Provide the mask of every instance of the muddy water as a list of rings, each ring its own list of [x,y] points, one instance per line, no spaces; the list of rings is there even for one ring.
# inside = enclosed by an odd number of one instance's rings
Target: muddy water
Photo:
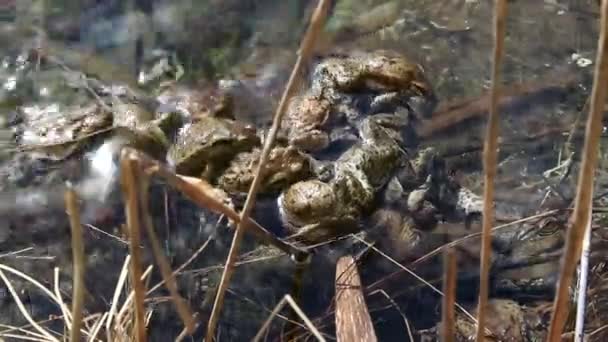
[[[549,195],[541,173],[557,165],[571,127],[590,92],[597,37],[598,8],[594,1],[546,1],[510,1],[503,82],[513,90],[513,99],[502,106],[500,171],[497,196],[510,209],[527,214],[573,198],[577,166]],[[285,1],[281,7],[272,2],[232,1],[202,5],[187,1],[159,1],[151,9],[159,35],[145,40],[144,53],[155,47],[175,48],[189,81],[205,79],[207,83],[238,81],[236,88],[238,113],[244,119],[266,126],[284,82],[299,38],[312,5],[305,1]],[[320,42],[319,56],[337,48],[394,49],[422,64],[441,101],[437,113],[449,112],[452,104],[473,102],[488,91],[492,43],[492,11],[491,2],[458,0],[422,1],[337,0],[328,25],[327,41]],[[2,152],[0,212],[0,261],[34,276],[48,286],[52,286],[54,266],[61,268],[60,288],[65,299],[71,295],[71,258],[69,230],[62,203],[62,186],[67,179],[74,182],[91,178],[91,160],[82,155],[59,162],[44,161]],[[208,316],[212,291],[231,240],[231,233],[220,218],[202,210],[161,184],[154,186],[151,204],[156,226],[174,268],[182,264],[211,236],[209,247],[179,276],[180,291],[205,321]],[[265,259],[256,254],[243,256],[252,262],[239,266],[228,294],[219,328],[220,340],[249,341],[284,294],[292,291],[294,266],[286,256],[271,257],[261,252]],[[127,252],[120,226],[124,221],[120,194],[113,174],[109,197],[93,197],[83,205],[87,256],[87,309],[90,314],[108,310],[119,271]],[[69,7],[67,0],[50,19],[49,31],[62,44],[93,49],[134,76],[137,65],[135,47],[140,36],[131,37],[120,29],[125,9],[108,0],[92,10]],[[58,102],[60,106],[85,102],[86,92],[67,91],[64,84],[45,85],[33,72],[21,73],[15,43],[2,37],[0,51],[6,58],[1,70],[0,146],[12,147],[20,132],[12,130],[23,117],[23,105],[49,106]],[[421,146],[434,146],[443,151],[451,168],[470,189],[482,193],[480,153],[483,121],[475,118],[430,133],[421,140]],[[358,253],[365,248],[354,239],[319,249],[304,275],[302,308],[330,336],[334,335],[330,303],[332,298],[335,260],[345,252]],[[416,331],[431,328],[440,316],[439,297],[412,277],[399,277],[381,287],[390,294]],[[367,298],[380,340],[407,340],[407,332],[399,311],[377,292]],[[156,292],[150,329],[151,339],[161,341],[174,338],[182,329],[171,305],[162,299],[163,291]],[[60,313],[56,306],[30,285],[11,276],[30,314],[41,320]],[[464,259],[458,300],[471,307],[476,297],[476,258]],[[362,260],[363,284],[370,284],[398,268],[374,254]],[[4,284],[0,288],[0,323],[14,325],[26,324]],[[255,214],[262,224],[281,233],[272,199],[260,199]],[[430,263],[416,269],[439,286],[440,264]],[[476,231],[477,225],[467,230],[460,225],[445,227],[454,237]],[[82,28],[74,24],[77,17],[90,18],[97,24]],[[270,339],[277,340],[284,323],[277,318]],[[60,36],[58,28],[74,27],[78,34]],[[247,239],[243,254],[256,246],[252,239]],[[573,140],[574,148],[580,147],[580,130]],[[60,332],[61,325],[56,322],[48,327]],[[111,82],[113,73],[98,78]],[[598,193],[607,183],[599,179]],[[150,255],[146,255],[146,263],[153,263]],[[152,284],[160,279],[154,273]],[[113,160],[103,162],[109,168]]]

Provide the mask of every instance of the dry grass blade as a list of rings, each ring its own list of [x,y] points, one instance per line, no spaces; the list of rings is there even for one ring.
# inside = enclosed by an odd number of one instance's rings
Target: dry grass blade
[[[95,341],[95,340],[105,321],[108,317],[110,315],[106,312],[101,316],[99,320],[97,320],[90,331],[89,341]]]
[[[80,216],[77,195],[70,185],[65,193],[65,201],[70,223],[72,239],[73,267],[73,287],[72,310],[72,325],[70,331],[70,341],[80,341],[80,331],[82,325],[84,298],[84,284],[85,262],[84,248],[82,238],[82,229],[80,221]]]
[[[41,290],[51,299],[59,305],[60,301],[49,289],[45,287],[39,282],[33,278],[28,275],[9,266],[0,263],[0,270],[8,272],[17,276],[25,280],[35,286]]]
[[[146,330],[144,319],[144,304],[145,290],[141,278],[142,278],[140,246],[140,220],[137,185],[137,165],[131,154],[127,151],[123,150],[121,157],[121,184],[124,198],[129,238],[129,247],[131,258],[131,268],[130,270],[132,285],[134,289],[135,297],[133,302],[135,307],[135,325],[137,340],[141,342],[146,341]]]
[[[484,182],[482,232],[482,238],[480,262],[480,284],[478,310],[478,323],[476,337],[476,341],[480,342],[484,340],[484,317],[486,310],[489,288],[489,280],[491,245],[491,231],[494,213],[493,214],[494,190],[494,180],[497,168],[498,128],[499,119],[498,108],[500,77],[500,66],[502,65],[506,20],[507,4],[507,0],[497,0],[495,5],[494,28],[494,43],[492,73],[490,96],[490,108],[486,131],[483,155]]]
[[[130,292],[112,323],[113,323],[116,330],[119,336],[133,336],[128,334],[127,329],[126,330],[127,325],[133,321],[128,314],[133,308],[131,303],[134,301],[135,293],[134,289],[130,291]],[[153,269],[152,265],[147,267],[140,279],[143,284],[146,278],[150,275]]]
[[[8,279],[0,269],[0,276],[6,285],[6,286],[16,303],[18,308],[25,319],[41,334],[50,341],[54,341],[59,342],[59,340],[53,336],[47,331],[38,324],[31,316],[28,312],[23,303],[20,299],[15,290]]]
[[[4,328],[4,330],[0,331],[0,338],[5,337],[11,337],[12,333],[16,331],[24,333],[26,335],[20,335],[23,336],[27,336],[32,338],[36,338],[40,340],[46,341],[45,336],[35,332],[28,330],[24,327],[19,327],[7,325],[0,325],[0,327]],[[39,324],[42,322],[38,322]]]
[[[256,335],[253,340],[255,342],[260,340],[275,316],[279,315],[278,314],[286,304],[289,304],[296,313],[304,322],[314,336],[320,341],[325,342],[326,340],[301,309],[288,293],[276,306],[269,317],[262,326]]]
[[[340,258],[337,263],[336,268],[336,278],[335,282],[336,292],[336,333],[338,341],[377,341],[377,339],[371,319],[361,288],[361,281],[357,269],[355,260],[349,255]]]
[[[296,87],[297,81],[304,63],[308,61],[316,39],[325,21],[330,2],[326,0],[320,0],[312,16],[310,24],[300,47],[299,54],[287,84],[273,118],[273,123],[265,140],[254,179],[252,183],[240,217],[241,219],[237,226],[226,262],[226,266],[222,275],[207,328],[205,341],[210,342],[215,334],[215,330],[223,304],[224,296],[234,269],[234,265],[247,221],[254,206],[256,197],[261,180],[261,174],[269,157],[271,149],[281,124],[282,118],[287,107],[290,98]]]
[[[145,228],[152,247],[152,251],[157,263],[164,282],[176,307],[177,312],[184,323],[187,333],[190,334],[194,331],[196,325],[193,319],[193,315],[187,303],[178,292],[177,284],[170,265],[162,250],[162,248],[154,229],[152,219],[148,209],[148,180],[145,176],[140,178],[140,201],[142,204],[141,210]]]
[[[453,249],[448,249],[444,255],[444,278],[443,291],[445,295],[443,298],[441,332],[443,342],[450,342],[454,341],[455,333],[454,327],[455,319],[454,310],[457,269],[456,255]]]
[[[112,300],[112,304],[108,313],[105,327],[108,341],[112,341],[112,320],[115,314],[116,314],[116,310],[121,293],[128,274],[128,268],[130,261],[130,255],[127,255],[120,273]]]
[[[606,55],[608,46],[608,1],[604,0],[601,6],[601,20],[600,31],[589,117],[587,122],[584,146],[580,171],[578,178],[577,194],[571,220],[572,224],[568,230],[565,247],[556,294],[548,337],[548,341],[560,341],[568,310],[569,290],[581,252],[584,233],[590,221],[594,180],[594,173],[597,163],[600,137],[603,125],[602,120],[604,105],[606,101],[606,89],[608,85],[608,59]]]
[[[5,334],[4,337],[11,338],[13,338],[17,340],[32,341],[47,342],[47,340],[43,338],[38,338],[32,337],[25,335],[9,334]]]
[[[60,288],[60,283],[59,279],[60,271],[58,267],[54,267],[54,289],[55,295],[58,300],[58,304],[62,313],[65,326],[69,329],[71,329],[72,323],[72,318],[70,312],[65,304],[61,295]]]
[[[35,249],[32,247],[29,247],[19,250],[6,253],[0,254],[0,259],[7,257],[13,256],[29,251]]]
[[[15,269],[5,265],[0,264],[0,272],[5,271],[17,276],[25,280],[36,287],[40,289],[44,293],[64,311],[62,300],[54,294],[47,288],[42,285],[42,284],[31,277]],[[36,327],[36,325],[32,324],[31,318],[27,312],[28,311],[21,310],[22,304],[19,299],[12,291],[11,293],[16,301],[19,308],[26,319],[32,326]],[[66,326],[69,324],[69,318],[62,316],[65,322]],[[9,332],[5,330],[0,332],[0,336],[4,336]],[[7,287],[9,288],[9,292],[12,287],[7,282]],[[2,277],[6,282],[7,280],[3,274]],[[20,329],[16,329],[20,331],[25,331]],[[11,331],[15,329],[11,329]]]

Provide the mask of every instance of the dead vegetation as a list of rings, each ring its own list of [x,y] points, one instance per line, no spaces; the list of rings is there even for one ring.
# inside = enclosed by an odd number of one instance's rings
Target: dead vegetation
[[[27,340],[42,341],[79,340],[81,335],[91,341],[147,340],[147,326],[153,311],[147,305],[148,294],[165,285],[184,327],[180,340],[206,325],[206,341],[214,341],[219,317],[239,252],[239,245],[246,232],[292,256],[298,263],[308,259],[309,252],[277,238],[250,217],[259,186],[260,174],[279,129],[286,104],[293,93],[302,67],[308,60],[326,15],[329,1],[321,0],[312,17],[310,25],[298,52],[298,58],[275,114],[272,127],[267,137],[257,171],[241,213],[236,213],[210,185],[201,180],[174,174],[160,163],[137,151],[127,148],[121,154],[122,182],[130,254],[124,261],[109,311],[83,317],[83,278],[86,274],[77,199],[73,190],[66,191],[66,208],[70,217],[74,268],[74,284],[70,310],[58,289],[59,276],[56,269],[55,289],[47,288],[34,278],[0,263],[0,275],[29,325],[21,327],[1,327],[0,336]],[[490,246],[492,233],[516,224],[556,214],[559,210],[549,210],[537,215],[494,227],[494,180],[496,172],[498,143],[498,106],[504,94],[499,83],[505,30],[507,0],[497,0],[496,4],[492,83],[489,100],[476,107],[490,106],[484,145],[484,207],[482,231],[444,245],[417,259],[407,267],[365,241],[370,250],[395,264],[400,270],[364,288],[357,272],[356,259],[350,256],[341,258],[337,263],[335,308],[327,316],[334,315],[338,341],[376,341],[376,336],[364,297],[379,293],[393,301],[380,286],[403,272],[409,273],[443,297],[442,341],[454,341],[455,307],[477,325],[477,341],[482,341],[493,334],[485,326],[491,251]],[[153,176],[160,177],[200,206],[227,217],[236,228],[208,322],[200,320],[177,290],[176,276],[189,262],[173,271],[156,235],[147,207],[149,180]],[[601,9],[601,27],[595,73],[576,198],[573,208],[566,209],[571,215],[558,285],[547,341],[561,341],[569,314],[569,293],[581,253],[584,232],[591,224],[594,179],[599,153],[599,143],[608,77],[608,58],[604,55],[608,42],[608,1],[603,1]],[[452,247],[481,236],[480,279],[479,303],[476,318],[455,301],[456,262]],[[45,328],[46,322],[37,322],[30,316],[6,274],[23,279],[36,287],[61,309],[62,315],[51,319],[64,321],[65,332],[59,333]],[[296,333],[292,335],[296,340],[309,334],[322,342],[327,340],[320,323],[323,318],[310,319],[290,294],[286,294],[273,310],[253,340],[262,340],[273,318],[289,319],[279,313],[288,304],[301,322],[292,321]],[[415,274],[410,268],[445,250],[445,275],[443,292]],[[163,280],[152,288],[148,287],[153,266],[142,264],[141,236],[145,233],[151,243],[151,250]],[[424,135],[443,128],[447,121],[437,121],[439,127],[423,129]],[[588,334],[588,339],[607,330],[603,324]],[[592,297],[602,289],[598,286],[588,294]],[[402,314],[405,324],[409,328],[407,316]]]

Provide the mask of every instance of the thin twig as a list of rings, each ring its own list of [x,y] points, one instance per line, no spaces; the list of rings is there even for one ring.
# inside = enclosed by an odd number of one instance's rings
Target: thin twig
[[[0,254],[0,259],[6,257],[8,257],[20,254],[26,252],[30,250],[33,250],[33,247],[28,247],[19,250],[6,253]]]
[[[82,314],[84,302],[84,285],[85,261],[84,248],[82,238],[82,227],[80,221],[80,216],[77,195],[69,183],[68,188],[65,193],[65,201],[70,223],[72,239],[73,265],[73,287],[72,310],[72,325],[70,331],[70,341],[80,341],[80,331],[82,324]]]
[[[569,290],[577,263],[581,253],[584,234],[590,222],[595,169],[597,164],[600,137],[602,130],[602,120],[604,105],[606,101],[606,89],[608,85],[608,59],[605,55],[608,44],[608,1],[602,1],[601,12],[600,37],[599,37],[590,110],[587,122],[584,147],[578,181],[576,201],[571,220],[572,224],[568,229],[567,236],[557,289],[548,336],[548,341],[560,341],[567,315],[569,298]]]
[[[406,316],[399,307],[393,298],[390,296],[383,290],[377,290],[369,294],[370,296],[374,294],[378,293],[382,295],[389,301],[391,306],[395,308],[400,315],[404,321],[404,325],[405,325],[409,340],[410,341],[414,341],[414,339],[411,326],[410,325],[409,321]]]
[[[461,238],[440,246],[409,264],[410,268],[427,260],[445,250],[463,243],[471,239],[476,238],[481,236],[481,232],[477,233],[473,233]],[[528,217],[491,228],[493,233],[513,226],[533,220],[549,216],[557,213],[561,210],[556,209]],[[405,272],[406,270],[400,269],[368,286],[366,291],[370,291],[374,290],[387,281]]]
[[[121,157],[121,183],[125,203],[125,207],[129,237],[129,247],[131,258],[131,267],[130,271],[132,284],[135,296],[133,303],[135,311],[135,325],[137,341],[140,342],[146,341],[146,332],[144,318],[144,304],[145,290],[141,279],[142,275],[141,264],[142,264],[140,247],[140,222],[137,183],[137,174],[136,162],[128,152],[128,150],[123,150]]]
[[[436,287],[434,286],[414,272],[402,265],[394,259],[390,257],[380,250],[373,246],[368,242],[354,235],[354,238],[371,247],[372,250],[379,254],[398,267],[402,269],[427,286],[432,290],[441,296],[444,296],[444,293]],[[455,307],[462,311],[473,323],[477,324],[477,321],[464,307],[457,303],[455,303]]]
[[[299,54],[287,84],[273,118],[273,123],[265,140],[264,145],[257,168],[256,173],[240,216],[241,220],[237,225],[236,231],[234,235],[225,266],[218,288],[208,325],[205,340],[208,342],[212,341],[223,304],[225,293],[234,269],[234,263],[236,259],[245,228],[244,220],[246,224],[254,205],[256,197],[261,181],[261,175],[267,161],[276,136],[280,127],[283,116],[288,103],[295,89],[302,67],[309,59],[316,39],[324,24],[330,2],[326,0],[320,0],[315,11],[312,16],[310,24],[300,47]]]
[[[283,298],[277,305],[261,328],[256,335],[252,341],[259,341],[263,333],[265,332],[272,320],[281,310],[288,303],[292,308],[304,322],[318,341],[325,342],[326,340],[301,309],[289,294],[286,294]]]
[[[444,255],[444,278],[443,291],[445,295],[443,298],[441,332],[443,342],[450,342],[454,341],[455,333],[454,327],[455,319],[454,308],[457,270],[456,255],[453,249],[448,249]]]
[[[482,236],[480,264],[480,285],[478,307],[476,341],[480,342],[484,341],[484,321],[489,289],[489,278],[491,250],[491,231],[494,213],[494,179],[496,174],[499,125],[498,103],[499,99],[500,75],[500,68],[502,64],[507,6],[507,0],[497,0],[495,5],[494,30],[494,43],[492,73],[490,96],[490,109],[487,125],[483,156],[484,181],[482,231]]]
[[[273,311],[260,303],[256,302],[252,299],[240,294],[229,288],[227,292],[241,300],[262,310],[267,312],[270,315]],[[285,322],[292,324],[301,328],[306,328],[306,325],[297,321],[291,319],[285,315],[279,313],[275,315]],[[292,332],[288,331],[288,334]]]
[[[100,229],[91,224],[85,224],[85,226],[97,232],[107,236],[124,244],[124,245],[128,245],[128,242],[115,235],[111,234]]]

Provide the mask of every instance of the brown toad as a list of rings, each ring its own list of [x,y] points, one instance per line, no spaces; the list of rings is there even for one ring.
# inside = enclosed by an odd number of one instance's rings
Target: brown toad
[[[260,190],[261,193],[277,193],[294,183],[298,181],[307,179],[313,176],[314,172],[310,156],[290,146],[276,146],[271,151],[267,162],[264,166]],[[223,189],[230,193],[244,193],[248,192],[255,176],[255,173],[258,167],[261,153],[261,149],[257,148],[252,151],[237,154],[228,167],[218,179],[218,185]]]
[[[233,120],[208,116],[204,116],[197,121],[183,128],[178,135],[177,140],[169,149],[168,158],[174,166],[176,173],[193,176],[200,176],[212,181],[230,161],[238,153],[250,150],[255,147],[260,145],[260,140],[252,126]]]
[[[403,152],[397,143],[388,132],[391,129],[381,123],[387,118],[378,115],[366,118],[359,127],[361,141],[342,155],[334,164],[334,178],[327,183],[316,179],[296,183],[281,194],[277,200],[282,221],[287,229],[306,241],[316,242],[358,230],[358,219],[372,208],[376,193],[386,184],[403,160]]]
[[[289,143],[301,149],[313,152],[323,150],[330,145],[331,130],[344,118],[350,125],[371,114],[396,111],[399,107],[404,108],[418,116],[427,117],[433,110],[437,103],[433,90],[423,73],[422,68],[396,53],[384,50],[371,52],[354,52],[344,55],[325,58],[313,69],[311,87],[307,92],[292,99],[285,115],[284,131]]]

